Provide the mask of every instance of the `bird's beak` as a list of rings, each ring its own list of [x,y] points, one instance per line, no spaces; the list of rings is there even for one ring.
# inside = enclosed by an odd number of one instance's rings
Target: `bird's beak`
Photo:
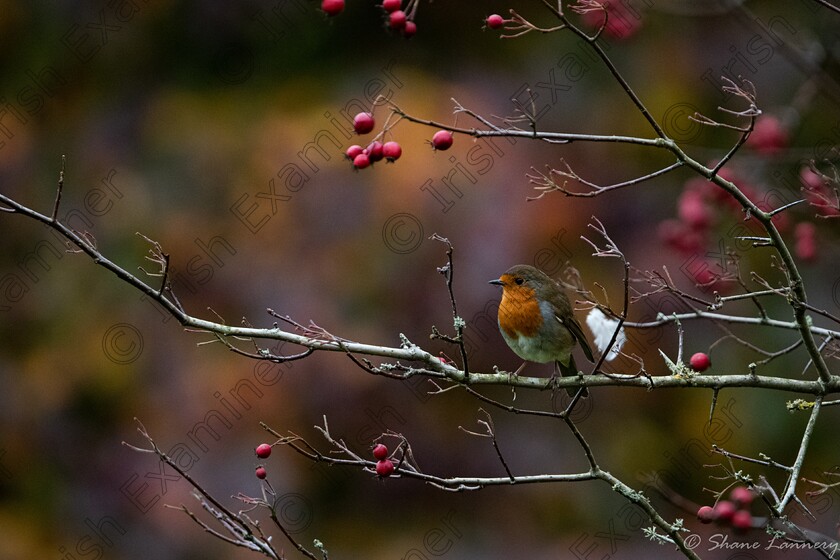
[[[495,279],[488,282],[490,284],[502,286],[503,284],[503,282],[499,279]]]

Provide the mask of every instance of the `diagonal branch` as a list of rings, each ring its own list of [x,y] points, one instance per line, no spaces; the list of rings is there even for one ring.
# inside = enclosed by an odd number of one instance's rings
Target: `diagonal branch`
[[[660,139],[665,139],[669,137],[653,116],[614,64],[602,46],[597,42],[598,36],[591,37],[570,22],[561,10],[545,0],[542,2],[576,35],[590,46],[610,73],[655,132]],[[604,27],[607,25],[605,19]]]
[[[777,512],[780,516],[790,501],[795,497],[796,487],[811,437],[812,436],[821,407],[822,397],[818,396],[815,400],[813,408],[807,424],[803,432],[801,443],[797,456],[791,468],[788,480],[783,495],[776,506]]]

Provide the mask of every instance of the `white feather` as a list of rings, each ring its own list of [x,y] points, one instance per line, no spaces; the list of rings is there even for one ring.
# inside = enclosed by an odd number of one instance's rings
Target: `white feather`
[[[595,307],[589,313],[586,318],[586,322],[594,337],[594,342],[600,353],[604,353],[617,328],[619,321],[606,316],[599,308]],[[622,327],[606,359],[608,361],[612,360],[617,357],[626,340],[626,334]]]

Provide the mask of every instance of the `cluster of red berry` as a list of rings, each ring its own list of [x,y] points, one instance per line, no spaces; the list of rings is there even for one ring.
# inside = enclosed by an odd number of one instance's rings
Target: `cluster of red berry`
[[[666,220],[660,224],[658,233],[661,240],[680,253],[687,255],[705,253],[713,226],[717,223],[721,212],[726,211],[731,213],[740,212],[741,208],[737,201],[721,188],[702,177],[698,177],[687,180],[677,202],[677,219]],[[752,200],[756,200],[757,190],[727,169],[720,169],[719,176],[733,182]],[[775,217],[777,228],[786,226],[786,215],[782,213]]]
[[[402,10],[401,0],[382,0],[382,7],[388,15],[388,25],[392,30],[401,32],[406,38],[410,38],[417,33],[417,27],[414,21],[408,18],[406,12]]]
[[[269,457],[271,453],[272,447],[268,443],[264,443],[257,446],[255,450],[256,456],[261,459],[265,459]],[[260,479],[265,479],[267,475],[267,471],[263,465],[257,465],[255,472],[256,477]]]
[[[823,217],[833,217],[840,216],[837,193],[832,187],[830,178],[820,174],[809,166],[802,166],[799,178],[805,199],[818,214]],[[745,144],[759,154],[766,156],[774,156],[787,149],[790,143],[790,134],[780,119],[772,115],[762,115],[756,121],[752,132]],[[816,259],[816,251],[815,226],[811,223],[800,223],[795,227],[794,236],[797,242],[796,251],[801,259],[808,261]],[[782,229],[778,223],[777,228]]]
[[[711,240],[714,226],[721,221],[721,213],[727,212],[733,214],[744,212],[739,204],[723,190],[703,178],[698,178],[687,180],[677,203],[677,218],[663,221],[658,228],[659,238],[669,247],[686,256],[705,254]],[[793,229],[795,255],[804,262],[813,262],[818,257],[816,229],[811,222],[800,222]],[[772,211],[772,197],[725,168],[718,173],[722,178],[734,182],[742,192],[764,211]],[[808,168],[804,168],[801,174],[806,200],[821,198],[825,200],[828,189],[823,178]],[[791,230],[791,215],[781,211],[772,218],[778,230],[783,234]],[[830,205],[820,206],[812,202],[820,213],[828,216],[831,212],[840,213]],[[762,235],[754,221],[743,226],[756,229],[742,232],[747,235]],[[700,283],[707,283],[711,278],[696,278]]]
[[[687,256],[705,253],[709,244],[711,229],[721,221],[721,213],[740,214],[744,211],[732,196],[703,178],[693,178],[686,182],[677,204],[677,218],[664,221],[659,226],[659,237],[666,245]],[[824,217],[840,216],[836,193],[831,184],[830,178],[822,175],[807,165],[800,169],[799,179],[805,200],[818,215]],[[775,156],[789,147],[789,133],[777,117],[770,115],[763,115],[757,119],[752,133],[744,144],[760,156]],[[772,218],[778,230],[783,234],[792,230],[794,241],[794,255],[804,262],[814,262],[818,257],[817,230],[813,223],[802,221],[792,227],[792,215],[787,212],[780,212]],[[762,210],[767,213],[782,204],[773,193],[768,193],[727,168],[720,169],[719,176],[736,184],[740,190]],[[762,232],[754,221],[745,223],[745,227],[753,227],[756,231],[747,233],[761,236]],[[711,278],[696,278],[700,283],[707,283]],[[705,269],[700,274],[709,274]]]
[[[388,457],[388,447],[381,443],[374,446],[372,453],[377,462],[375,469],[377,474],[381,477],[388,477],[394,472],[395,468],[394,464]]]
[[[345,155],[353,164],[356,169],[363,169],[384,158],[387,162],[394,163],[402,154],[402,147],[395,141],[390,141],[383,143],[375,139],[365,148],[359,145],[352,145],[346,150]],[[357,134],[362,135],[370,133],[375,128],[375,121],[373,115],[368,112],[363,112],[356,115],[354,119],[354,129]],[[452,132],[441,130],[434,135],[431,141],[432,147],[437,150],[446,150],[452,146],[453,140]]]
[[[417,27],[415,22],[410,19],[407,14],[402,8],[402,0],[382,0],[381,6],[387,14],[387,22],[390,29],[401,32],[408,39],[417,33]],[[321,5],[321,9],[329,16],[333,16],[337,15],[343,11],[345,7],[345,0],[322,0]]]
[[[383,444],[378,444],[374,446],[372,453],[377,462],[375,469],[377,474],[381,477],[388,477],[395,471],[395,465],[388,457],[388,448]],[[271,445],[266,443],[262,443],[255,448],[255,453],[258,458],[262,459],[266,459],[270,456],[272,449]],[[255,470],[255,476],[261,480],[266,478],[267,474],[266,468],[262,465],[258,465]]]
[[[750,510],[750,505],[755,497],[752,491],[744,486],[737,486],[730,494],[730,500],[722,500],[717,502],[714,507],[708,506],[701,506],[697,513],[697,517],[700,522],[706,524],[714,522],[730,526],[737,532],[745,532],[753,527],[753,520]]]

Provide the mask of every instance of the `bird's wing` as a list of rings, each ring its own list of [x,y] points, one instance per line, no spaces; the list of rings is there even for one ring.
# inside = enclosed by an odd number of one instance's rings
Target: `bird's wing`
[[[580,323],[572,316],[568,321],[564,321],[557,317],[560,322],[570,331],[572,335],[579,343],[589,361],[594,363],[594,357],[591,349],[582,330]]]

